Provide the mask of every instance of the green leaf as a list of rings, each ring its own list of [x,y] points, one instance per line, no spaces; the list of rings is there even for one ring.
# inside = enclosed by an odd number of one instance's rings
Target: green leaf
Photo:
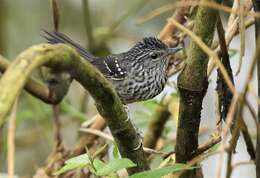
[[[107,165],[102,161],[98,159],[94,159],[93,164],[96,171],[100,170],[101,169],[105,166]]]
[[[220,146],[220,143],[218,143],[216,144],[212,147],[209,149],[208,149],[207,153],[212,153],[218,150]]]
[[[78,164],[76,163],[81,164],[89,164],[90,162],[89,155],[88,157],[87,153],[81,155],[68,159],[69,160],[65,161],[65,164]]]
[[[135,164],[130,160],[126,158],[121,158],[123,159],[119,159],[113,160],[109,162],[104,166],[100,169],[96,171],[97,176],[103,176],[108,175],[124,168],[127,168],[136,166],[136,164]]]
[[[61,169],[54,173],[54,175],[59,175],[70,170],[77,169],[78,168],[82,168],[86,166],[86,164],[68,164],[64,166],[61,168]]]
[[[89,163],[90,165],[90,160],[87,154],[82,154],[82,155],[74,157],[66,161],[65,160],[65,164],[61,169],[54,173],[54,175],[59,175],[67,171],[75,169],[84,167],[88,165]]]
[[[185,164],[176,164],[169,166],[161,168],[159,168],[154,170],[144,171],[139,173],[133,174],[135,175],[130,176],[130,178],[161,178],[161,177],[171,173],[174,173],[179,171],[184,170],[194,169],[196,167],[193,167],[185,168]]]
[[[120,158],[120,154],[117,146],[115,142],[113,144],[114,148],[113,146],[113,155],[114,159],[119,159]]]

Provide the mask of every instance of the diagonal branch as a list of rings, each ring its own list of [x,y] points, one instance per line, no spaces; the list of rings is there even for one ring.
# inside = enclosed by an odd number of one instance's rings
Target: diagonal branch
[[[4,124],[5,118],[16,98],[19,94],[33,70],[43,65],[44,65],[58,71],[67,71],[74,78],[83,85],[84,88],[89,91],[95,101],[98,110],[101,116],[105,119],[118,146],[122,157],[126,157],[132,160],[138,166],[127,170],[129,174],[149,169],[148,164],[145,158],[144,152],[142,146],[138,147],[140,140],[124,109],[121,101],[111,84],[107,81],[101,73],[88,62],[79,57],[75,50],[68,46],[61,44],[57,45],[41,44],[32,47],[26,50],[16,58],[16,59],[9,67],[2,77],[0,81],[0,126]]]
[[[233,96],[230,90],[225,82],[221,73],[219,69],[217,71],[217,85],[216,89],[218,96],[219,101],[219,105],[218,108],[221,115],[221,119],[224,120],[225,120],[226,117],[233,97]],[[221,59],[221,61],[226,70],[227,70],[228,76],[233,85],[234,85],[234,81],[233,77],[232,68],[231,68],[229,56],[226,42],[225,37],[225,31],[223,27],[222,21],[221,20],[219,12],[218,15],[217,26],[217,30],[219,41],[221,52],[218,54]]]
[[[178,43],[178,39],[174,39],[174,35],[177,30],[176,26],[169,20],[168,20],[167,24],[164,26],[159,35],[159,38],[163,41],[170,46],[176,46]],[[186,21],[185,15],[186,17],[188,13],[190,8],[189,6],[184,6],[179,8],[175,11],[175,12],[171,18],[175,19],[177,21],[182,24],[184,24]],[[188,0],[182,0],[183,4],[184,3]]]

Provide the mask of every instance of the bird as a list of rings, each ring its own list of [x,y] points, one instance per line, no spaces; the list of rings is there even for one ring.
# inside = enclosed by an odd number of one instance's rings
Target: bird
[[[43,38],[50,44],[56,44],[60,43],[69,45],[76,49],[80,56],[91,63],[93,65],[111,82],[124,105],[136,102],[145,101],[153,98],[162,92],[167,82],[167,69],[171,56],[183,48],[179,47],[171,48],[164,43],[159,39],[155,37],[145,37],[131,48],[128,51],[116,54],[111,54],[104,57],[99,57],[92,54],[78,43],[73,41],[73,40],[63,33],[55,31],[52,32],[44,30]]]

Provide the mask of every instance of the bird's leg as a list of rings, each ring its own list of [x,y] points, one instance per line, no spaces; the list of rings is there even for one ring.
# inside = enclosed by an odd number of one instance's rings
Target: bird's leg
[[[142,133],[138,127],[137,128],[134,122],[132,122],[132,124],[137,133],[137,134],[140,139],[139,144],[132,150],[137,150],[143,145],[143,141],[144,137]],[[130,111],[128,106],[127,105],[123,105],[124,108],[127,114],[127,120],[125,122],[131,121],[130,115]]]

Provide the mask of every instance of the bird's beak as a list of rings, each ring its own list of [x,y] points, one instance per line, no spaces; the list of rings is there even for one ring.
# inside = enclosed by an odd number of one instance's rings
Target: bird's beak
[[[184,48],[181,47],[177,47],[173,48],[169,48],[167,49],[167,53],[168,55],[172,55],[181,50],[182,49]]]

